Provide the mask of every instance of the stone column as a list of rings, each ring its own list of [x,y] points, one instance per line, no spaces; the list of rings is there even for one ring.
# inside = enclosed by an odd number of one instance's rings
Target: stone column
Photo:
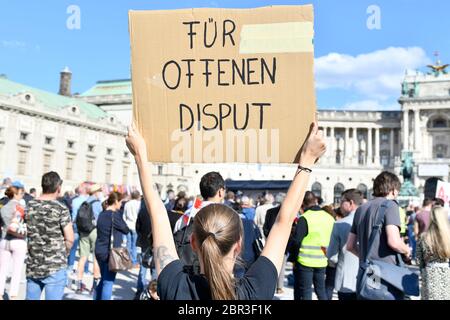
[[[349,132],[349,128],[347,127],[345,127],[345,132],[344,153],[344,163],[346,166],[349,162],[350,154],[350,143]]]
[[[409,116],[408,118],[409,109],[408,111],[407,109],[403,111],[403,150],[409,150],[409,142],[408,144],[409,138]]]
[[[330,146],[329,163],[331,164],[335,164],[336,159],[335,156],[336,156],[335,151],[335,142],[336,142],[335,138],[335,134],[334,127],[331,127],[330,130],[330,142],[331,140]]]
[[[372,165],[373,163],[373,156],[372,149],[373,151],[372,135],[372,128],[368,128],[368,134],[367,151],[367,165]]]
[[[420,133],[420,110],[416,109],[415,111],[414,109],[414,139],[415,151],[421,152],[419,151],[422,150],[423,150],[422,141]]]
[[[390,166],[393,167],[394,165],[394,157],[395,159],[394,152],[394,141],[395,129],[391,129],[390,132]]]
[[[353,148],[352,153],[353,163],[354,165],[358,165],[359,148],[358,147],[358,135],[357,128],[353,128]]]
[[[374,161],[375,165],[380,165],[380,132],[379,128],[376,128],[375,131],[375,152]]]

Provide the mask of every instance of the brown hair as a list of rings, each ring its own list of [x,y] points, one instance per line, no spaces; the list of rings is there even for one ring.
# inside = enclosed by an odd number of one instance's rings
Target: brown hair
[[[353,202],[358,206],[360,206],[363,202],[363,195],[361,191],[357,189],[347,189],[342,195],[342,199],[343,199],[350,202],[352,201]]]
[[[14,197],[15,196],[19,194],[20,190],[19,188],[12,186],[11,186],[6,189],[5,194],[8,198],[9,199],[13,199]]]
[[[105,201],[107,206],[111,206],[115,204],[116,201],[121,201],[123,199],[123,195],[121,193],[117,192],[111,192],[108,197],[106,201]]]
[[[198,212],[194,219],[193,233],[199,249],[199,255],[203,264],[205,275],[209,283],[212,300],[236,300],[235,283],[232,275],[228,272],[224,266],[224,256],[228,254],[234,245],[242,239],[243,235],[243,227],[241,219],[237,213],[228,206],[220,204],[212,204],[205,207]]]
[[[386,171],[385,171],[381,173],[375,178],[373,185],[373,196],[376,197],[385,197],[392,191],[396,190],[400,191],[401,185],[399,178],[394,174],[390,172]]]

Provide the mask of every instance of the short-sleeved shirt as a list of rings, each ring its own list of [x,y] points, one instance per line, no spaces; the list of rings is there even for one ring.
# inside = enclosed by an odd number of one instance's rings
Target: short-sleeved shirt
[[[165,267],[160,274],[158,280],[158,294],[161,300],[211,300],[210,288],[206,277],[202,275],[194,275],[187,273],[181,260],[175,260]],[[275,292],[277,281],[277,271],[273,263],[266,257],[260,256],[252,265],[242,278],[236,279],[236,291],[238,300],[272,300]]]
[[[418,223],[419,233],[418,235],[420,235],[428,230],[428,229],[430,222],[430,211],[428,210],[422,210],[417,214],[415,219]]]
[[[387,198],[380,197],[374,199],[359,207],[355,213],[355,215],[352,227],[351,232],[356,235],[359,246],[360,261],[361,263],[367,253],[369,239],[379,211],[380,206]],[[372,260],[379,260],[393,264],[397,264],[397,252],[395,251],[388,245],[386,227],[388,225],[394,225],[398,227],[400,232],[401,225],[399,209],[398,203],[394,200],[394,204],[389,207],[385,212],[385,218],[381,230],[380,237],[376,237],[370,254],[368,258]]]
[[[26,216],[28,244],[27,273],[27,277],[34,278],[44,278],[67,267],[67,256],[63,230],[67,225],[71,223],[71,217],[69,211],[66,206],[55,200],[31,200],[28,205]]]

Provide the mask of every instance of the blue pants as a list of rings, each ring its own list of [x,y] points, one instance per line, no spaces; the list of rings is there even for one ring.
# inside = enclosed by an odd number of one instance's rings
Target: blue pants
[[[412,259],[415,259],[416,257],[416,240],[414,232],[414,225],[408,225],[408,234],[409,244],[412,249]]]
[[[101,277],[100,281],[95,289],[94,300],[111,300],[113,288],[117,272],[110,272],[108,265],[108,261],[102,261],[98,260],[99,268],[100,266]]]
[[[307,267],[300,264],[296,261],[294,268],[294,300],[312,300],[312,289],[313,283],[315,292],[319,300],[327,300],[327,295],[325,285],[325,280],[326,268],[317,268]]]
[[[133,265],[135,265],[137,262],[137,252],[136,247],[137,235],[136,231],[131,231],[126,235],[127,241],[127,247],[130,254]]]
[[[65,268],[44,278],[27,278],[26,300],[40,300],[42,291],[45,290],[45,300],[62,300],[67,279],[67,273]]]

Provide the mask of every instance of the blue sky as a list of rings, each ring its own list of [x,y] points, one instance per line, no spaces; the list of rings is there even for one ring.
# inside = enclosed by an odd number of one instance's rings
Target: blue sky
[[[387,109],[398,108],[396,101],[400,92],[400,83],[405,70],[422,68],[428,63],[434,61],[433,53],[438,49],[443,62],[450,62],[450,44],[448,40],[450,1],[442,0],[319,0],[313,1],[265,0],[237,1],[233,0],[187,1],[153,0],[114,1],[100,0],[44,0],[38,1],[0,0],[0,74],[4,73],[12,80],[54,92],[58,90],[59,72],[68,65],[73,73],[73,92],[84,92],[100,80],[130,78],[130,66],[127,10],[188,8],[195,7],[256,7],[270,5],[289,5],[313,3],[315,7],[315,36],[316,82],[319,108],[332,109]],[[66,9],[71,5],[78,5],[81,11],[81,29],[69,30],[65,24],[70,15]],[[367,28],[368,13],[367,8],[371,5],[379,6],[381,15],[381,30],[371,30]]]

